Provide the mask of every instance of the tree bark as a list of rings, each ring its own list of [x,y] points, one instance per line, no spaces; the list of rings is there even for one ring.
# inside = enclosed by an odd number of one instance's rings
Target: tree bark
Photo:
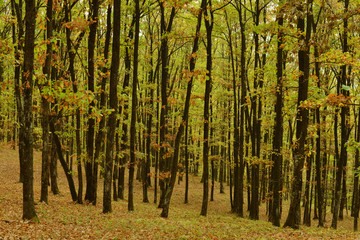
[[[337,228],[337,222],[339,215],[340,202],[341,192],[342,188],[341,187],[343,178],[343,174],[345,170],[346,166],[347,158],[347,150],[346,144],[348,140],[350,131],[350,125],[349,120],[350,116],[349,110],[349,106],[342,106],[340,111],[341,123],[341,135],[340,152],[340,156],[338,159],[336,171],[335,195],[334,202],[334,207],[333,216],[332,220],[331,227],[335,229]],[[348,12],[349,0],[344,0],[344,17],[343,21],[344,27],[342,38],[343,42],[342,44],[343,48],[343,53],[348,52],[348,18],[347,14]],[[341,66],[341,84],[338,86],[350,86],[349,80],[347,74],[347,64]],[[349,92],[343,88],[341,92],[345,97],[349,97]]]
[[[33,114],[32,110],[33,104],[33,93],[34,55],[35,30],[36,22],[36,16],[37,12],[35,4],[35,0],[27,0],[25,8],[25,35],[24,60],[22,77],[23,97],[23,105],[22,112],[24,121],[21,124],[20,131],[22,132],[19,146],[23,154],[22,158],[23,176],[23,219],[34,221],[39,221],[35,210],[34,203],[33,178]]]
[[[95,101],[91,101],[88,111],[88,127],[86,143],[87,157],[85,162],[86,178],[86,187],[85,200],[90,200],[88,201],[93,202],[94,194],[93,180],[93,176],[92,172],[94,160],[94,137],[95,129],[94,131],[95,124],[95,120],[93,116],[92,117],[93,108],[95,108]],[[98,23],[98,18],[99,6],[100,4],[99,0],[92,0],[90,3],[90,28],[88,40],[88,90],[94,94],[95,88],[95,51],[96,35]]]
[[[128,211],[134,211],[133,197],[134,171],[134,167],[136,163],[135,149],[136,133],[136,119],[137,97],[138,73],[138,65],[139,43],[139,39],[140,17],[140,5],[139,0],[135,0],[135,20],[134,43],[134,47],[133,70],[133,74],[132,97],[131,115],[130,136],[130,153],[129,176],[129,183],[128,206]]]
[[[309,0],[306,4],[307,11],[306,16],[307,17],[306,32],[305,31],[305,18],[302,16],[303,12],[303,8],[300,4],[298,7],[299,14],[297,27],[300,31],[299,44],[298,58],[300,75],[299,77],[298,100],[297,104],[298,108],[296,120],[296,145],[293,150],[294,172],[291,193],[291,200],[290,207],[284,227],[299,228],[299,224],[301,223],[301,219],[300,204],[302,188],[302,167],[303,169],[306,153],[305,145],[308,125],[308,109],[301,107],[300,104],[307,99],[308,93],[308,85],[310,65],[309,56],[309,42],[311,34],[311,22],[312,0]]]
[[[112,174],[113,169],[114,151],[114,142],[116,126],[116,119],[118,104],[117,93],[118,77],[120,58],[120,29],[121,7],[121,0],[114,0],[113,29],[112,59],[111,63],[110,78],[109,106],[112,112],[110,113],[108,121],[108,128],[106,146],[105,170],[104,175],[104,181],[103,204],[103,213],[107,213],[112,211],[111,200]]]
[[[40,202],[48,203],[48,191],[49,181],[50,145],[50,137],[49,120],[50,104],[44,95],[41,97],[42,111],[42,131],[43,129],[42,138],[43,142],[42,157],[42,162],[41,185],[41,191]],[[43,73],[45,78],[45,82],[42,87],[46,87],[48,82],[50,79],[51,69],[52,47],[51,38],[52,40],[52,14],[53,2],[54,1],[50,0],[47,2],[46,15],[47,31],[46,35],[47,42],[48,40],[47,46],[45,62],[43,68]]]
[[[277,79],[276,92],[275,115],[275,122],[273,136],[273,151],[271,157],[274,164],[271,170],[271,176],[272,196],[270,218],[274,226],[280,226],[281,213],[280,210],[281,189],[282,169],[282,156],[283,134],[283,119],[282,115],[283,103],[283,46],[282,46],[284,42],[283,37],[283,20],[284,20],[282,11],[281,10],[277,16],[278,29],[277,38],[277,51],[276,74]],[[282,8],[281,4],[279,7]]]

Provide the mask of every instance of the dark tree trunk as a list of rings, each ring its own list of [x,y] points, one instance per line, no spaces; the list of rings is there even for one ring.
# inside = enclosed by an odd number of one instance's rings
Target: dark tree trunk
[[[305,155],[305,146],[308,124],[308,109],[300,107],[301,102],[306,101],[308,94],[308,83],[310,66],[309,55],[309,42],[311,34],[312,0],[309,0],[306,5],[308,11],[306,15],[307,19],[306,32],[305,31],[305,18],[301,15],[303,12],[303,7],[298,5],[299,14],[297,27],[301,33],[305,32],[305,36],[301,35],[299,40],[300,48],[298,54],[300,76],[299,77],[298,100],[297,104],[298,108],[296,120],[296,145],[293,151],[294,170],[293,177],[294,181],[292,183],[290,208],[288,214],[284,227],[298,228],[301,221],[300,205],[302,188],[302,169],[304,165]]]
[[[23,175],[23,219],[34,221],[39,221],[35,211],[34,203],[33,180],[33,115],[32,111],[33,101],[33,85],[34,63],[34,47],[35,37],[36,15],[37,13],[35,5],[35,0],[27,0],[25,8],[26,11],[25,16],[25,35],[24,58],[22,80],[23,90],[22,94],[23,98],[23,106],[22,110],[23,118],[20,129],[22,138],[19,141],[21,150],[23,154],[21,161],[22,161]]]
[[[153,120],[153,112],[151,112],[148,116],[147,120],[146,149],[146,162],[145,167],[146,169],[143,180],[143,201],[145,202],[149,202],[149,200],[147,194],[147,189],[150,184],[149,178],[150,174],[151,160],[152,153],[151,148],[151,139]],[[150,70],[148,73],[148,81],[149,85],[154,84],[154,79],[155,77],[153,69],[153,56],[154,52],[153,47],[153,36],[154,38],[153,30],[151,26],[151,20],[150,15],[149,13],[148,25],[148,29],[150,36],[149,50],[150,58],[149,64]],[[154,106],[154,89],[150,87],[149,94],[148,92],[150,100],[149,105],[149,109],[153,110]]]
[[[17,20],[17,24],[13,23],[13,42],[15,46],[14,53],[16,62],[15,66],[14,81],[14,92],[17,110],[17,121],[19,124],[24,122],[23,115],[23,105],[20,88],[21,68],[20,60],[21,58],[21,53],[23,49],[23,41],[22,41],[24,33],[23,18],[23,13],[22,15],[23,8],[23,4],[22,0],[19,0],[17,4],[15,0],[11,0],[12,14]],[[19,182],[23,183],[23,173],[24,169],[23,165],[23,148],[20,147],[20,141],[19,144],[19,155],[20,171]],[[24,132],[19,129],[19,140],[23,138],[22,133]],[[17,39],[16,38],[16,26],[18,26]]]
[[[207,5],[209,9],[209,14],[207,9],[204,12],[204,18],[206,30],[206,40],[207,38],[206,47],[207,56],[206,73],[205,91],[204,106],[204,131],[203,140],[204,138],[203,147],[203,196],[202,207],[200,215],[205,216],[207,215],[207,211],[209,194],[209,144],[209,124],[210,120],[209,115],[210,105],[210,101],[212,85],[212,32],[214,20],[213,12],[212,7],[212,1],[208,0]]]
[[[186,204],[188,203],[188,199],[189,183],[189,160],[188,143],[188,119],[186,120],[185,133],[185,168],[185,198],[184,203]]]
[[[63,156],[62,151],[61,143],[55,131],[55,127],[52,119],[50,119],[50,124],[49,122],[50,127],[50,131],[51,131],[56,148],[56,151],[60,162],[62,166],[68,182],[72,199],[74,202],[77,201],[77,195],[75,185],[73,180],[72,175],[68,166]]]
[[[80,109],[76,109],[75,118],[76,116],[76,132],[75,130],[76,138],[77,160],[78,182],[79,186],[78,191],[78,198],[77,202],[82,203],[83,184],[82,171],[81,156],[82,152],[81,145],[81,138],[80,134],[81,124],[81,120]],[[69,55],[69,67],[68,69],[70,73],[70,77],[73,84],[73,89],[74,93],[77,93],[78,89],[76,82],[75,71],[74,67],[75,61],[75,50],[77,49],[84,34],[82,33],[79,40],[75,44],[75,49],[73,49],[73,44],[71,40],[71,31],[68,27],[66,29],[67,50]],[[69,22],[71,21],[70,17],[71,15],[70,11],[70,7],[66,3],[65,10],[65,21]]]
[[[346,166],[347,158],[347,150],[346,144],[348,140],[350,131],[350,125],[349,120],[350,116],[349,110],[349,106],[342,106],[340,115],[341,117],[341,137],[340,152],[340,156],[337,163],[336,174],[335,193],[334,204],[334,208],[332,222],[331,227],[335,229],[337,228],[337,222],[339,213],[340,203],[340,198],[342,193],[341,188],[343,178],[343,174],[345,170]],[[348,17],[346,16],[348,12],[349,0],[345,0],[344,5],[344,15],[345,17],[343,21],[344,27],[342,38],[343,53],[348,53]],[[349,80],[347,74],[347,66],[343,65],[341,68],[341,84],[338,86],[350,86]],[[345,97],[349,97],[349,91],[342,88],[341,92]],[[346,185],[346,182],[343,184]]]
[[[304,209],[304,213],[303,224],[307,226],[311,226],[311,211],[310,188],[311,176],[312,172],[311,170],[312,168],[313,154],[310,154],[312,155],[308,157],[306,163],[306,179],[305,186],[304,203],[305,207]]]
[[[283,101],[283,48],[282,46],[284,42],[283,37],[283,32],[282,28],[283,24],[283,14],[281,10],[277,16],[277,21],[279,28],[277,35],[277,54],[276,71],[277,81],[276,90],[275,117],[275,122],[273,136],[273,151],[271,157],[274,164],[271,170],[271,176],[272,196],[270,218],[272,223],[276,226],[280,226],[281,213],[280,208],[280,201],[281,197],[280,193],[281,189],[282,169],[282,154],[281,150],[283,143],[283,119],[282,115]]]
[[[260,96],[257,96],[257,90],[259,87],[259,69],[260,65],[259,42],[259,34],[256,32],[254,32],[255,55],[254,64],[254,93],[251,98],[252,118],[251,138],[252,146],[252,156],[256,158],[260,158],[260,146],[261,134],[260,136],[261,128],[260,121],[258,117],[261,113]],[[251,164],[251,192],[250,215],[250,219],[259,220],[259,172],[260,164],[255,162]],[[255,9],[254,18],[255,26],[258,26],[259,24],[260,13],[259,0],[256,0],[255,5],[256,5]]]
[[[112,174],[113,169],[114,151],[114,144],[116,125],[116,118],[118,105],[117,94],[118,77],[120,58],[120,28],[121,6],[121,0],[114,0],[113,28],[112,60],[111,63],[110,80],[109,106],[112,111],[109,116],[108,123],[108,130],[107,134],[105,163],[104,182],[103,205],[103,213],[107,213],[112,211],[111,200]]]
[[[354,181],[353,192],[352,211],[352,215],[354,219],[354,231],[358,231],[358,222],[360,203],[360,197],[359,178],[359,174],[354,174]],[[355,138],[356,142],[360,142],[360,110],[359,108],[357,119],[358,117],[357,128],[355,131]],[[360,165],[360,154],[359,149],[356,149],[355,158],[355,162],[354,167],[355,169],[359,169]]]
[[[55,144],[53,144],[51,148],[50,159],[50,175],[51,185],[50,183],[51,188],[51,192],[55,195],[59,194],[60,192],[58,188],[57,179],[57,157],[56,148]],[[52,137],[52,143],[54,143],[54,140]]]
[[[103,130],[105,127],[105,119],[106,118],[102,117],[99,123],[99,129],[96,136],[95,141],[95,145],[94,162],[92,170],[93,181],[92,185],[94,190],[93,193],[92,205],[96,205],[97,199],[97,193],[98,171],[98,164],[100,153],[102,149],[103,144],[102,143],[105,135]],[[109,57],[109,53],[111,34],[111,11],[112,7],[109,5],[107,9],[107,20],[106,31],[104,51],[104,59],[107,63]],[[107,75],[108,71],[107,66],[102,69],[103,76],[101,77],[100,90],[101,88],[100,97],[100,109],[105,110],[106,106],[106,83],[108,79]],[[116,183],[116,181],[113,182]]]
[[[91,117],[93,110],[95,107],[95,101],[92,101],[89,106],[88,115],[88,127],[86,143],[87,153],[87,158],[85,162],[86,180],[86,187],[85,200],[89,200],[90,202],[94,202],[94,198],[93,175],[92,177],[94,158],[94,136],[95,118]],[[88,90],[94,94],[95,88],[95,51],[96,35],[98,23],[98,17],[99,7],[100,3],[99,0],[92,0],[90,3],[90,11],[91,21],[89,34],[88,41]]]
[[[136,118],[137,96],[138,74],[138,69],[139,39],[140,17],[140,5],[139,0],[135,0],[135,16],[134,47],[133,70],[132,98],[131,116],[130,135],[130,155],[129,178],[129,183],[128,206],[128,211],[134,211],[133,198],[134,169],[136,161],[135,151],[136,129]]]
[[[163,208],[167,189],[169,182],[169,163],[170,163],[168,155],[169,150],[167,146],[168,145],[166,137],[167,131],[167,121],[169,108],[167,98],[167,88],[169,80],[169,68],[168,70],[169,60],[168,35],[171,31],[173,22],[176,12],[175,7],[172,7],[168,23],[166,23],[165,16],[166,18],[165,8],[163,2],[159,1],[161,16],[161,45],[160,50],[161,64],[161,82],[160,86],[161,92],[161,101],[160,124],[160,146],[159,167],[160,175],[159,182],[161,193],[159,204],[158,208]]]
[[[125,183],[125,165],[127,161],[128,157],[128,153],[125,153],[128,146],[128,125],[126,122],[128,119],[128,105],[129,107],[128,99],[125,99],[123,107],[119,107],[119,113],[123,113],[124,117],[124,121],[122,125],[122,130],[123,134],[121,138],[121,151],[124,152],[124,156],[120,158],[119,176],[118,185],[118,194],[120,199],[124,199]],[[125,66],[125,73],[123,85],[123,89],[126,89],[129,85],[130,79],[131,63],[131,59],[129,51],[130,50],[128,46],[133,38],[133,23],[132,23],[129,31],[128,36],[125,41],[126,42],[125,53],[125,60],[124,58]],[[128,98],[128,95],[126,91],[122,92],[123,97]]]
[[[316,118],[317,133],[316,142],[316,156],[315,160],[316,164],[316,184],[317,210],[319,222],[318,223],[319,227],[324,227],[323,209],[324,201],[324,180],[322,177],[322,173],[321,169],[325,167],[326,166],[322,164],[321,159],[321,128],[320,109],[316,108],[315,112]],[[320,64],[317,60],[315,63],[315,73],[317,77],[317,79],[320,79]],[[318,47],[316,44],[314,47],[314,53],[315,59],[318,59],[319,55]],[[313,31],[315,35],[316,33],[317,23],[313,25]],[[320,90],[320,81],[317,81],[317,86]]]
[[[49,180],[50,144],[49,114],[50,110],[50,104],[47,100],[45,96],[41,96],[42,112],[42,131],[43,129],[42,138],[43,141],[42,158],[41,187],[41,191],[40,202],[48,203],[48,192]],[[52,19],[53,1],[51,0],[47,2],[46,15],[47,30],[46,37],[48,41],[45,62],[43,68],[43,73],[45,76],[45,83],[43,86],[45,87],[50,80],[51,68],[52,46],[51,40],[52,38]]]
[[[240,29],[241,33],[241,51],[240,60],[241,70],[240,68],[241,74],[241,84],[240,107],[241,105],[240,112],[240,116],[239,151],[240,158],[239,161],[239,201],[239,209],[238,213],[242,218],[243,214],[243,207],[244,203],[243,196],[244,183],[243,182],[245,166],[244,156],[245,150],[244,152],[245,143],[244,145],[245,135],[245,118],[246,92],[246,81],[247,75],[245,67],[246,67],[246,44],[245,27],[245,23],[244,18],[247,18],[242,13],[242,9],[241,4],[238,12],[239,14]]]

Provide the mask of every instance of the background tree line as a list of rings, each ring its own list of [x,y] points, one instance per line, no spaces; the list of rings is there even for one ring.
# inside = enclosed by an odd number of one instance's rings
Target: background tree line
[[[285,225],[296,228],[301,224],[310,225],[312,215],[323,227],[327,209],[331,210],[333,229],[344,215],[344,211],[350,210],[356,231],[360,205],[359,168],[360,117],[358,89],[359,71],[359,1],[308,0],[304,1],[269,0],[135,1],[68,1],[2,0],[0,4],[0,95],[1,101],[0,140],[19,146],[20,164],[20,180],[23,184],[23,219],[36,219],[33,192],[33,148],[42,151],[42,188],[40,201],[48,202],[48,185],[54,194],[58,194],[57,181],[57,159],[66,175],[72,199],[81,204],[85,200],[95,205],[97,200],[99,176],[104,179],[103,213],[111,212],[112,200],[124,199],[125,190],[128,186],[128,210],[133,212],[133,182],[135,177],[143,183],[143,202],[150,202],[147,190],[151,184],[155,188],[153,200],[162,210],[161,217],[168,217],[171,198],[176,180],[188,182],[189,173],[202,174],[203,200],[201,215],[207,216],[208,201],[214,201],[215,181],[219,182],[220,192],[224,192],[224,183],[230,186],[229,197],[232,212],[244,218],[247,210],[251,219],[259,219],[260,204],[264,204],[270,222],[279,227],[281,215],[287,215]],[[283,204],[290,201],[289,211],[283,214]],[[188,190],[183,200],[188,203]],[[127,168],[129,172],[126,185],[125,176]]]

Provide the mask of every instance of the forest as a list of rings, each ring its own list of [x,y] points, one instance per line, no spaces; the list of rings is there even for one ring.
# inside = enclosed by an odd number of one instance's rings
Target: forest
[[[53,196],[66,194],[65,200],[96,214],[112,215],[120,202],[128,206],[120,211],[136,212],[140,208],[155,208],[154,217],[172,219],[173,209],[189,206],[195,197],[199,203],[194,211],[209,218],[218,201],[226,207],[233,221],[268,221],[272,226],[296,229],[312,226],[335,229],[346,218],[353,231],[357,232],[360,206],[360,91],[358,87],[360,66],[360,0],[354,0],[133,0],[0,0],[0,133],[1,185],[10,179],[22,183],[17,206],[22,212],[19,220],[41,223],[45,205],[51,207]],[[4,220],[7,212],[3,209],[1,226],[14,220]],[[0,203],[9,197],[4,189],[0,196]],[[223,236],[214,234],[205,238],[217,239]],[[13,167],[19,170],[13,174]]]

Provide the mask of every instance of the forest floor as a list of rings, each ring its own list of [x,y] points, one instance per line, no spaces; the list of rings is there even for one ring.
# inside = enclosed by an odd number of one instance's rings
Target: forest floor
[[[225,185],[225,194],[220,194],[218,182],[215,186],[216,190],[213,202],[209,202],[207,218],[199,215],[202,201],[202,185],[199,177],[190,176],[189,203],[184,205],[184,182],[176,185],[170,206],[169,219],[160,218],[161,211],[153,201],[154,188],[150,187],[148,192],[151,203],[142,203],[142,186],[137,180],[134,188],[135,198],[134,204],[135,211],[127,212],[127,200],[120,200],[112,204],[113,212],[109,214],[102,214],[102,181],[99,182],[98,205],[94,207],[90,204],[77,204],[72,202],[66,179],[59,163],[58,170],[60,195],[49,194],[49,204],[39,203],[40,195],[41,155],[38,151],[34,153],[34,189],[36,208],[40,223],[31,223],[22,220],[22,186],[19,182],[19,167],[18,153],[7,145],[0,145],[0,239],[360,239],[360,234],[351,231],[352,227],[352,219],[347,215],[340,223],[337,231],[327,228],[318,228],[316,219],[312,221],[313,227],[302,227],[298,230],[274,227],[266,221],[265,210],[265,204],[261,204],[261,220],[257,221],[237,217],[230,212],[229,195],[229,188]],[[286,219],[286,210],[282,216],[282,223]],[[331,224],[329,212],[326,226]]]

